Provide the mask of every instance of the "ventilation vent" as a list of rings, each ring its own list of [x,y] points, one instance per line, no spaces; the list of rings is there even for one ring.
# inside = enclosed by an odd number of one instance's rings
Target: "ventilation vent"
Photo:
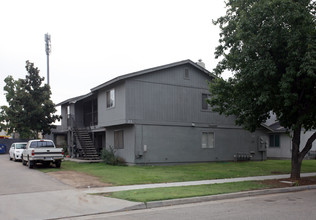
[[[186,68],[184,72],[184,79],[190,79],[189,69]]]

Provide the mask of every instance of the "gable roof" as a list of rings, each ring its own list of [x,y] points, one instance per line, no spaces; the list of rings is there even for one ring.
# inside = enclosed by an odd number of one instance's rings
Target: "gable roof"
[[[123,75],[117,77],[113,79],[91,89],[91,92],[93,92],[103,88],[107,86],[116,82],[130,78],[141,75],[149,73],[166,69],[182,65],[187,64],[189,64],[193,66],[201,71],[207,75],[215,78],[215,76],[210,73],[212,72],[210,72],[196,63],[195,63],[189,59],[173,63],[160,66],[139,71]]]
[[[88,94],[83,95],[68,99],[64,101],[57,104],[56,105],[56,106],[60,106],[64,104],[69,103],[71,104],[76,103],[76,102],[88,97],[92,95],[92,93],[88,93]]]
[[[55,105],[58,106],[68,103],[75,103],[90,96],[95,92],[98,90],[103,88],[114,83],[127,79],[137,76],[162,70],[182,65],[187,64],[189,64],[198,69],[203,73],[210,77],[216,78],[215,77],[211,72],[210,72],[196,63],[188,59],[186,60],[185,60],[168,64],[156,67],[143,70],[123,75],[117,77],[91,89],[91,92],[85,95],[83,95],[68,99],[64,101],[57,104]]]
[[[270,125],[262,124],[261,123],[262,127],[263,127],[267,129],[271,132],[276,133],[285,133],[289,130],[286,129],[282,126],[280,124],[277,120],[276,122]]]
[[[282,126],[280,124],[277,120],[276,122],[272,124],[269,126],[274,132],[281,133],[286,133],[287,131],[287,129],[286,129]]]

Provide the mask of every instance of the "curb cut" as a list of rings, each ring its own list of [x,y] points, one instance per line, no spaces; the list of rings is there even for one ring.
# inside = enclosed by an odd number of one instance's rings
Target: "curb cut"
[[[254,196],[281,193],[296,192],[300,191],[316,189],[316,185],[309,185],[305,186],[289,187],[284,188],[280,188],[268,189],[249,191],[233,193],[224,194],[207,196],[177,199],[157,201],[150,202],[146,202],[130,207],[121,210],[117,210],[118,212],[121,211],[127,211],[145,209],[155,208],[169,206],[180,205],[184,204],[204,202],[220,200],[239,198],[250,197]]]

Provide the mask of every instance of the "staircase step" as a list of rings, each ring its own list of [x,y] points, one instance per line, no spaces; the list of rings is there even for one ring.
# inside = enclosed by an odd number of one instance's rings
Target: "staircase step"
[[[84,158],[82,159],[96,160],[100,159],[100,157],[95,148],[93,143],[87,130],[83,128],[75,128],[75,130],[74,134],[80,144]]]

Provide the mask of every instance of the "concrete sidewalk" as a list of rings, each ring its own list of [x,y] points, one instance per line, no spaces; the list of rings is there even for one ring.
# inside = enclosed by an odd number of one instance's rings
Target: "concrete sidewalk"
[[[120,191],[132,190],[139,189],[158,188],[163,187],[189,186],[198,185],[212,184],[221,183],[240,182],[245,181],[258,181],[262,180],[279,179],[289,178],[291,174],[286,174],[282,175],[275,175],[263,176],[245,177],[237,178],[221,179],[209,180],[193,181],[179,182],[167,183],[147,184],[137,185],[117,186],[109,187],[91,188],[83,191],[86,193],[104,193]],[[316,176],[316,173],[302,173],[300,177]]]
[[[131,202],[123,200],[110,198],[106,197],[89,195],[95,193],[102,193],[138,189],[145,189],[163,187],[169,187],[184,186],[208,184],[225,183],[233,182],[250,181],[261,180],[278,179],[289,178],[290,174],[283,175],[261,176],[225,179],[194,181],[169,183],[134,185],[109,187],[94,188],[77,190],[77,193],[81,194],[79,197],[83,197],[86,199],[98,199],[90,203],[95,204],[94,209],[90,207],[81,208],[81,212],[77,212],[76,214],[64,214],[59,216],[58,219],[74,219],[83,220],[90,219],[90,216],[96,216],[111,212],[118,212],[153,208],[167,206],[210,201],[245,197],[280,193],[293,192],[305,190],[311,190],[316,189],[316,185],[280,188],[257,190],[242,192],[217,195],[187,198],[148,202],[145,203],[141,202]],[[312,176],[316,176],[316,173],[305,173],[300,175],[303,177]],[[65,195],[70,196],[65,190],[61,193]],[[73,208],[80,211],[80,203],[78,206]],[[64,199],[60,197],[60,201],[64,201]],[[72,194],[75,192],[73,191],[68,193]],[[78,197],[75,195],[74,199]],[[61,217],[66,216],[68,217]]]

